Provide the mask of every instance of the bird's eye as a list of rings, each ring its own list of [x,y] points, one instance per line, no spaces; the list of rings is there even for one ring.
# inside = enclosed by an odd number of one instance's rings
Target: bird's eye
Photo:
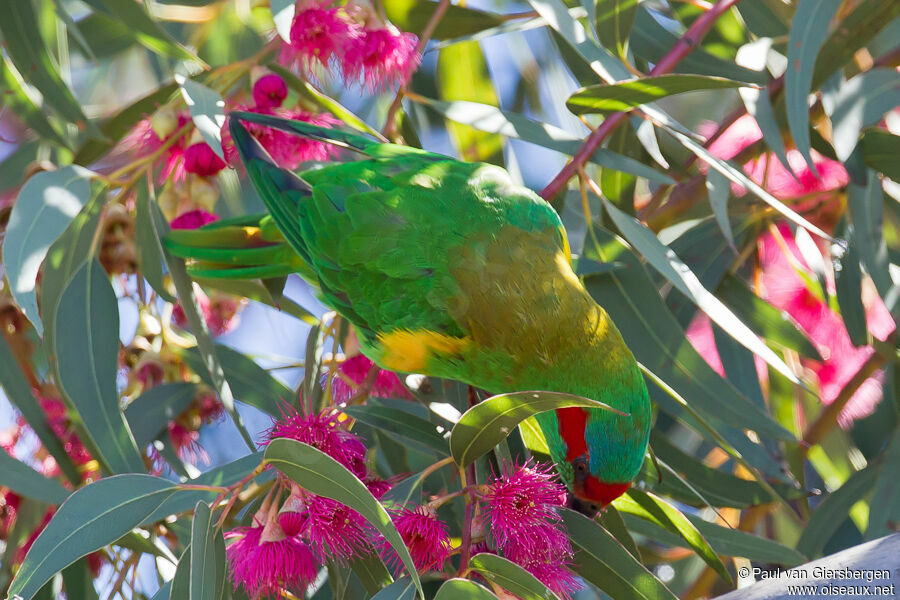
[[[576,478],[580,481],[584,480],[587,476],[588,472],[588,465],[586,457],[583,456],[578,458],[573,461],[573,467],[575,474]]]

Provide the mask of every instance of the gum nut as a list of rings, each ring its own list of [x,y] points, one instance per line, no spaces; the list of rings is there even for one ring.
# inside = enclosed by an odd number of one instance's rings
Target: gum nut
[[[150,118],[150,124],[153,131],[160,139],[164,139],[174,133],[178,125],[178,120],[173,110],[169,108],[161,108],[154,113]]]
[[[162,190],[157,199],[159,207],[168,222],[172,220],[177,216],[178,205],[181,199],[171,185]]]
[[[196,177],[191,181],[190,188],[190,197],[196,208],[201,208],[209,212],[213,212],[214,207],[219,195],[219,191],[216,185],[207,179]]]

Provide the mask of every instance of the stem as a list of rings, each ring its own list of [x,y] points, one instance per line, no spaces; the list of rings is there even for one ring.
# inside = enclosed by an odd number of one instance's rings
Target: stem
[[[656,76],[668,73],[686,56],[694,49],[720,16],[741,0],[720,0],[693,23],[679,40],[650,72],[648,76]],[[603,142],[628,115],[628,112],[617,112],[606,118],[597,129],[592,132],[585,141],[582,147],[573,158],[547,186],[539,194],[546,200],[553,198],[566,186],[568,182],[590,158]]]
[[[429,40],[433,34],[440,21],[446,12],[450,4],[450,0],[440,0],[434,12],[429,19],[420,36],[416,51],[417,55],[422,55]],[[401,106],[402,100],[406,92],[406,84],[401,86],[388,110],[384,127],[381,134],[386,138],[393,139],[396,133],[396,115]]]
[[[469,491],[465,497],[465,510],[463,526],[461,537],[460,564],[456,577],[460,577],[468,570],[468,564],[471,553],[472,533],[472,527],[474,515],[475,504],[472,491]],[[465,475],[467,480],[475,481],[476,476],[474,461],[466,469]]]

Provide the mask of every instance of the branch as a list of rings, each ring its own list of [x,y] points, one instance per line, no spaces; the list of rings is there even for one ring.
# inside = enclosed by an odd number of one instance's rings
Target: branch
[[[650,72],[648,76],[657,76],[671,72],[677,64],[697,46],[719,17],[741,0],[719,0],[715,5],[702,15],[693,23],[679,40]],[[590,134],[577,154],[539,194],[546,200],[553,198],[566,186],[568,182],[590,158],[606,138],[628,114],[627,112],[617,112],[606,118],[597,129]]]

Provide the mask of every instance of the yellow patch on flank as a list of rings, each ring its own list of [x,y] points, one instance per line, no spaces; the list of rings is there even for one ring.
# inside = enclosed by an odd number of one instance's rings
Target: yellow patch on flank
[[[559,229],[563,242],[563,250],[566,259],[570,266],[572,261],[571,254],[571,250],[566,231],[564,227],[560,225]]]
[[[445,354],[453,354],[461,352],[471,341],[467,338],[460,338],[428,330],[409,330],[400,329],[385,333],[381,333],[377,336],[383,353],[381,362],[383,366],[391,370],[405,372],[416,372],[424,370],[430,357],[436,353]]]

